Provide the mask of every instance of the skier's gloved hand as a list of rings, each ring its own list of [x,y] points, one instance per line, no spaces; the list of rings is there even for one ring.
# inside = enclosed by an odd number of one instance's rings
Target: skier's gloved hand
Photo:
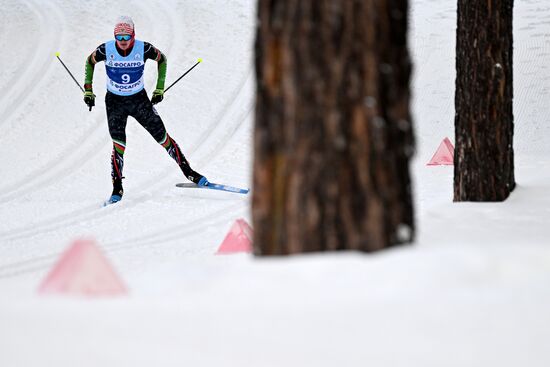
[[[94,95],[92,90],[91,89],[87,89],[84,93],[84,101],[89,108],[90,111],[95,105],[95,95]]]
[[[156,104],[162,101],[163,99],[164,90],[162,89],[155,89],[152,95],[152,96],[151,100],[152,104]]]

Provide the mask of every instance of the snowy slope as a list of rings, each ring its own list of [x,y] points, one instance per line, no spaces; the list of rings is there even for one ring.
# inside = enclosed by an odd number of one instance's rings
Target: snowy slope
[[[111,146],[105,121],[103,64],[97,65],[94,82],[98,105],[89,113],[80,92],[53,56],[57,51],[82,83],[84,58],[98,45],[112,37],[113,22],[120,13],[134,17],[137,35],[167,53],[169,84],[199,58],[205,60],[168,93],[158,108],[170,134],[176,139],[194,167],[212,180],[247,187],[251,180],[254,79],[252,42],[254,36],[255,0],[211,1],[117,1],[20,0],[3,2],[0,19],[0,67],[0,129],[0,366],[194,365],[199,366],[359,366],[370,365],[393,366],[547,366],[550,362],[546,347],[550,340],[549,291],[550,272],[549,225],[550,154],[549,95],[550,5],[543,0],[515,2],[515,139],[518,188],[507,202],[498,204],[452,204],[452,167],[424,166],[445,135],[454,140],[454,49],[456,0],[412,0],[410,42],[415,64],[413,109],[419,150],[413,165],[419,235],[416,244],[370,256],[358,254],[323,254],[280,259],[254,259],[246,255],[218,256],[212,255],[235,219],[249,219],[249,199],[240,195],[177,189],[173,184],[184,180],[176,165],[133,119],[128,120],[125,166],[125,198],[119,205],[102,209],[98,207],[110,192],[109,161]],[[130,289],[129,297],[100,300],[38,297],[35,290],[61,253],[76,237],[95,237]],[[156,76],[155,64],[147,64],[146,88],[151,92]]]
[[[53,244],[36,251],[42,256],[64,247],[68,238],[91,233],[105,245],[161,235],[177,242],[184,233],[209,239],[202,228],[212,221],[217,225],[230,221],[232,217],[214,216],[216,212],[228,211],[234,215],[246,215],[247,202],[241,198],[222,198],[223,206],[207,212],[209,197],[176,189],[173,184],[184,179],[178,168],[161,147],[131,118],[127,130],[128,149],[125,158],[125,199],[120,207],[96,210],[111,190],[109,159],[111,144],[106,125],[103,99],[105,80],[102,63],[96,67],[94,84],[99,104],[91,113],[84,108],[81,93],[53,56],[56,50],[82,81],[84,59],[98,45],[111,37],[113,18],[127,9],[129,3],[121,3],[117,9],[107,11],[106,3],[95,2],[86,6],[53,2],[41,3],[28,2],[24,5],[36,16],[33,22],[40,22],[41,31],[24,37],[34,41],[36,63],[41,63],[40,70],[22,63],[28,70],[13,70],[13,76],[21,79],[2,101],[2,115],[8,115],[2,122],[6,131],[0,152],[4,170],[0,200],[3,205],[17,207],[17,211],[5,211],[0,226],[0,238],[11,246],[34,246],[29,239],[38,234],[44,242]],[[250,48],[252,9],[249,4],[231,6],[229,14],[222,9],[213,12],[213,3],[176,5],[177,13],[164,3],[140,2],[132,7],[138,36],[153,43],[167,54],[169,61],[168,83],[174,80],[200,57],[205,61],[168,93],[165,100],[158,108],[170,134],[176,139],[195,168],[213,180],[244,186],[249,185],[251,111],[252,105],[251,53]],[[153,85],[156,77],[155,64],[149,64],[147,86]],[[27,259],[30,253],[20,249],[11,255],[11,261]],[[227,40],[225,25],[229,24],[233,37]],[[75,34],[80,34],[80,39],[70,39]],[[243,20],[248,20],[248,27],[242,25]],[[189,238],[195,244],[203,241]],[[19,103],[13,104],[12,94]],[[162,226],[147,225],[157,222]],[[2,59],[2,65],[11,63]],[[147,209],[141,206],[148,201]]]

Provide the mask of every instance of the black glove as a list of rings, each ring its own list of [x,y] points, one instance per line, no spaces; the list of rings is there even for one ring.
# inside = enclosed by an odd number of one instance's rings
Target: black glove
[[[156,104],[162,101],[163,100],[163,96],[164,90],[162,89],[155,89],[155,91],[153,92],[151,100],[152,104]]]
[[[91,108],[95,106],[95,95],[94,95],[92,90],[90,89],[91,90],[86,90],[84,93],[84,101],[89,108],[90,111],[93,109]]]

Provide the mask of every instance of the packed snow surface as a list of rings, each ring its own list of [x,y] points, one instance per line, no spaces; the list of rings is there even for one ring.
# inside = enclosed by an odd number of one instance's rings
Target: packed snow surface
[[[517,190],[503,203],[452,203],[452,167],[425,166],[445,136],[454,141],[454,104],[456,0],[411,0],[410,47],[415,66],[412,87],[417,154],[412,166],[418,235],[415,244],[373,254],[331,253],[258,260],[247,254],[213,255],[236,218],[250,219],[250,196],[174,187],[185,180],[174,162],[134,119],[128,119],[125,161],[125,195],[121,203],[101,209],[111,190],[109,161],[111,146],[104,109],[105,77],[103,64],[96,65],[94,83],[97,106],[89,113],[78,88],[54,56],[56,51],[82,84],[85,58],[100,44],[111,39],[115,20],[123,13],[134,18],[137,37],[159,47],[168,57],[168,84],[201,58],[203,62],[167,93],[157,108],[169,131],[195,168],[213,181],[244,187],[251,185],[254,90],[253,46],[256,16],[254,0],[204,1],[167,0],[135,1],[3,0],[0,15],[0,128],[0,366],[531,366],[550,366],[550,235],[550,147],[550,4],[545,0],[516,1],[514,26],[515,138]],[[96,299],[38,295],[37,288],[66,248],[78,238],[94,238],[129,289],[128,296]],[[146,64],[146,89],[151,93],[156,79],[156,63]]]

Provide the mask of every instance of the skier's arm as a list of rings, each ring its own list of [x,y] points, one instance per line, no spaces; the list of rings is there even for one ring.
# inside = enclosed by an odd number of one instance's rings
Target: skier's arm
[[[158,61],[158,76],[156,88],[164,90],[165,81],[167,69],[167,60],[164,54],[162,54],[159,50],[160,57]]]
[[[84,96],[84,101],[91,111],[92,108],[95,104],[95,96],[93,93],[93,89],[92,85],[93,83],[93,79],[94,67],[97,62],[102,61],[106,59],[105,54],[105,46],[106,45],[102,44],[87,58],[85,67]]]
[[[154,104],[158,103],[162,101],[163,97],[165,82],[167,67],[167,59],[165,55],[159,50],[149,43],[145,42],[144,47],[144,59],[151,59],[158,62],[158,76],[157,81],[156,88],[152,95],[151,102]]]
[[[165,82],[167,67],[167,59],[165,55],[159,50],[148,42],[144,42],[144,57],[146,60],[149,59],[156,61],[158,64],[158,76],[157,80],[156,89],[164,90],[164,86]]]
[[[92,90],[93,78],[95,64],[101,61],[106,61],[105,44],[102,44],[95,49],[88,57],[86,60],[85,69],[85,74],[84,89],[87,91]]]

